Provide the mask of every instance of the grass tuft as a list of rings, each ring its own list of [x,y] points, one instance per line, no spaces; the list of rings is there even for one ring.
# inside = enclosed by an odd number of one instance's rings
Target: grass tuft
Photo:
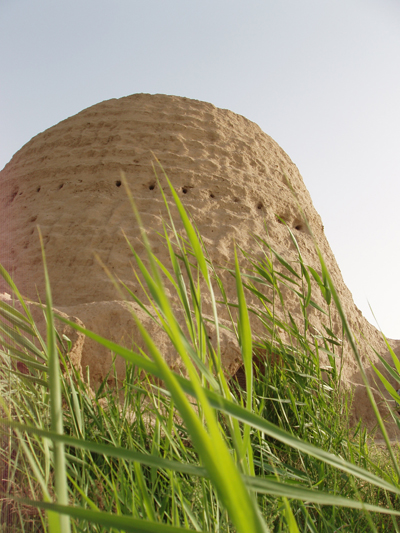
[[[294,235],[289,233],[297,250],[297,261],[289,262],[258,235],[254,241],[257,254],[236,248],[231,273],[236,279],[236,300],[228,301],[220,270],[211,262],[197,230],[160,165],[178,211],[183,232],[178,232],[161,187],[169,217],[163,229],[170,262],[163,265],[152,251],[124,175],[122,179],[137,218],[147,256],[141,258],[129,243],[145,298],[141,300],[115,279],[119,291],[150,315],[170,338],[184,373],[171,371],[154,341],[135,315],[136,322],[147,347],[147,354],[118,345],[70,321],[57,317],[126,360],[126,373],[117,390],[109,388],[106,379],[94,393],[69,360],[70,340],[60,338],[55,328],[50,286],[45,265],[46,303],[43,307],[47,326],[45,342],[26,302],[6,271],[0,265],[0,273],[8,284],[14,303],[0,302],[0,356],[2,361],[0,382],[1,434],[0,469],[2,473],[0,531],[51,532],[151,531],[155,533],[188,531],[221,532],[270,532],[399,531],[400,495],[398,452],[386,439],[386,449],[375,449],[363,428],[349,428],[350,397],[340,388],[341,359],[344,341],[332,332],[332,311],[337,312],[362,373],[362,363],[337,294],[321,254],[321,274],[305,263]],[[235,380],[224,374],[221,356],[221,313],[231,317],[231,329],[244,362]],[[313,307],[326,319],[321,332],[313,328],[308,310]],[[211,302],[212,322],[218,340],[213,346],[206,331],[210,320],[202,310]],[[392,350],[394,366],[387,369],[399,384],[400,362]],[[385,429],[366,379],[365,384],[384,436]],[[375,370],[394,400],[399,401],[398,393]],[[263,334],[255,336],[251,328],[255,321],[262,325]],[[329,366],[321,369],[320,354],[328,356]],[[301,315],[292,316],[293,302],[297,302]],[[323,296],[324,310],[317,304],[316,292]],[[249,299],[258,301],[257,307],[248,305]],[[400,428],[396,412],[392,415]]]

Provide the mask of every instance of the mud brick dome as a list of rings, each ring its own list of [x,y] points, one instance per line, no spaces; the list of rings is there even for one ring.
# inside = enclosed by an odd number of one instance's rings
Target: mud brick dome
[[[161,194],[156,183],[152,162],[159,160],[201,233],[211,258],[217,266],[231,265],[233,254],[233,242],[249,252],[256,249],[252,233],[265,237],[268,228],[268,241],[288,260],[295,251],[282,218],[296,236],[306,263],[320,271],[312,237],[300,215],[293,193],[287,183],[288,178],[328,265],[351,325],[355,331],[362,332],[366,340],[360,336],[360,350],[366,353],[368,342],[380,351],[383,345],[379,333],[365,319],[355,305],[324,234],[323,225],[297,168],[284,151],[254,123],[230,111],[217,108],[211,104],[176,96],[137,94],[99,103],[37,135],[18,151],[0,174],[0,261],[12,275],[22,294],[32,299],[44,298],[44,279],[37,225],[42,232],[52,288],[54,306],[69,316],[78,317],[88,328],[130,346],[137,342],[134,323],[130,314],[130,304],[124,303],[96,257],[135,292],[141,292],[132,271],[131,258],[122,230],[140,255],[144,251],[134,217],[124,188],[121,184],[121,170],[125,173],[154,250],[161,261],[167,261],[168,252],[159,236],[166,213]],[[90,365],[93,380],[101,380],[108,371],[111,356],[87,339],[81,343],[82,366]],[[228,375],[234,373],[240,365],[240,355],[234,338],[224,332],[223,355]],[[351,382],[356,382],[357,368],[352,356],[346,353],[344,377]],[[227,274],[224,278],[229,299],[235,299],[235,281]],[[174,356],[165,344],[165,355],[172,365]],[[161,183],[168,198],[172,198],[160,173]],[[339,332],[341,324],[337,320],[333,326]],[[318,312],[314,309],[314,320],[318,323]],[[0,293],[8,290],[3,283]],[[160,336],[160,344],[168,342]]]

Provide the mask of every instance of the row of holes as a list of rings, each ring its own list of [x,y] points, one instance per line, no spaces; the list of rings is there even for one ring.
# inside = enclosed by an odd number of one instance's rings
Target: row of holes
[[[190,191],[188,190],[192,187],[183,186],[182,189],[181,188],[183,194],[186,194]],[[155,188],[155,184],[150,184],[148,188],[150,189],[148,190],[154,190]],[[215,194],[214,193],[210,193],[209,197],[211,198],[215,198]],[[240,201],[239,198],[235,197],[234,200],[234,202],[238,202]],[[121,183],[122,182],[118,181],[116,182],[116,186],[118,186],[119,187]],[[257,207],[260,209],[262,208],[262,203],[261,205]]]
[[[187,194],[189,190],[189,187],[185,186],[182,187],[182,192],[183,194]],[[116,187],[120,187],[122,184],[121,180],[117,180],[115,183]],[[264,203],[260,202],[257,205],[258,210],[263,208],[263,204]],[[150,184],[149,186],[149,190],[154,190],[155,188],[155,184]],[[239,198],[235,197],[233,202],[240,202]],[[209,194],[210,198],[215,198],[215,195],[212,193]],[[37,192],[40,192],[41,188],[40,185],[37,189]],[[62,189],[64,184],[61,184],[58,189]]]
[[[184,186],[181,188],[183,194],[187,194],[189,190],[190,187]],[[304,228],[302,224],[297,224],[294,228],[299,231],[302,231]],[[262,202],[260,200],[257,205],[257,209],[261,210],[264,206]],[[155,185],[156,184],[152,183],[148,186],[149,190],[153,190],[155,189]],[[115,183],[117,187],[121,187],[121,181],[117,180]],[[239,198],[235,197],[233,202],[240,202]],[[212,193],[209,194],[210,198],[215,198],[215,195]],[[282,220],[277,219],[278,223],[283,223]]]
[[[294,228],[299,231],[302,231],[304,228],[302,224],[297,224]],[[189,187],[184,186],[182,187],[182,191],[183,195],[188,193]],[[257,205],[257,209],[261,210],[264,207],[262,202],[260,201]],[[117,180],[114,184],[119,188],[122,184],[121,180]],[[153,183],[149,185],[149,190],[154,190],[155,188],[155,183],[154,185]],[[283,220],[281,216],[281,220],[277,217],[277,221],[282,224],[284,219]],[[235,197],[233,202],[239,202],[239,198]],[[210,193],[210,198],[215,198],[215,195],[212,193]],[[40,192],[41,188],[40,185],[37,189],[37,192]],[[64,184],[61,184],[58,189],[62,189]]]

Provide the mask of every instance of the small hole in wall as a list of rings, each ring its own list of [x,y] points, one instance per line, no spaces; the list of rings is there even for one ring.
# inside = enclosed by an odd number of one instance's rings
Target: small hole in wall
[[[122,182],[119,180],[118,179],[115,183],[116,186],[119,187],[121,186]]]
[[[153,183],[149,185],[149,190],[154,190],[155,188],[155,183],[154,185]]]
[[[186,187],[182,187],[182,191],[185,195],[188,191],[188,188]]]
[[[308,233],[307,224],[302,220],[300,220],[299,218],[293,222],[293,226],[295,230],[300,231],[298,232]]]
[[[39,192],[40,192],[41,188],[40,186],[38,187],[37,187],[36,191]]]
[[[215,195],[212,193],[210,193],[210,198],[215,198]]]
[[[60,184],[58,188],[59,190],[63,188],[64,184]]]
[[[241,200],[237,197],[235,197],[234,200],[235,203],[239,202]]]
[[[260,202],[258,202],[257,207],[257,209],[262,209],[263,208],[263,204],[260,200]]]

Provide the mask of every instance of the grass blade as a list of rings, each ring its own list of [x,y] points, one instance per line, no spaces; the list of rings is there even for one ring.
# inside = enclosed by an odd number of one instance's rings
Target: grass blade
[[[43,240],[40,231],[39,234],[41,242],[44,268],[46,292],[47,345],[48,355],[51,424],[51,428],[54,433],[63,434],[63,425],[62,398],[60,376],[60,365],[57,348],[53,313],[52,306],[52,299],[46,263]],[[68,490],[66,470],[66,463],[64,445],[62,442],[53,441],[54,453],[55,485],[57,500],[60,505],[68,505]],[[71,526],[69,516],[65,515],[59,515],[59,525],[61,533],[71,533]]]

